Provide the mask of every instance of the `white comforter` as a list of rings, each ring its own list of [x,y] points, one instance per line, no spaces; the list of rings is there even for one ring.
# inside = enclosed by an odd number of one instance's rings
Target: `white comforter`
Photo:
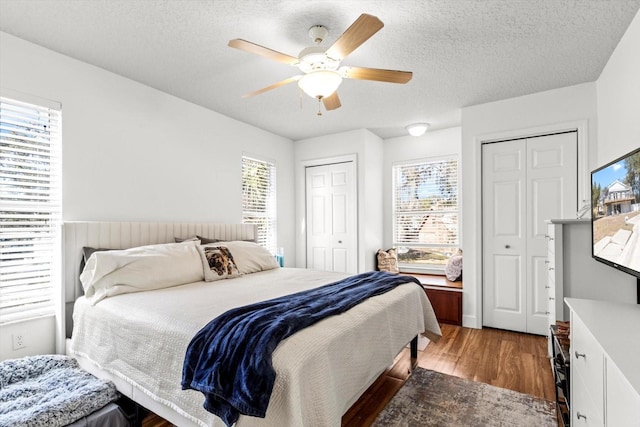
[[[76,302],[74,312],[74,329],[70,348],[72,353],[87,358],[103,369],[123,379],[159,402],[164,403],[183,416],[203,426],[224,426],[222,420],[202,409],[203,395],[193,390],[181,390],[181,377],[184,354],[192,337],[213,318],[233,307],[268,299],[339,280],[347,275],[335,273],[283,268],[243,276],[239,278],[214,282],[199,282],[170,288],[108,297],[92,307],[83,296]],[[409,284],[368,300],[345,313],[328,318],[284,340],[275,350],[273,363],[277,376],[265,419],[241,416],[236,427],[257,426],[339,426],[344,413],[384,369],[390,365],[399,351],[420,331],[433,340],[441,334],[432,308],[421,287]]]

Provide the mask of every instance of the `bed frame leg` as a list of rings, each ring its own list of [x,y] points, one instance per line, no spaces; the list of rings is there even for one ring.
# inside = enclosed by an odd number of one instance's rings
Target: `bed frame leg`
[[[418,348],[418,336],[416,335],[412,340],[410,343],[410,347],[411,367],[412,369],[416,367],[417,366]]]

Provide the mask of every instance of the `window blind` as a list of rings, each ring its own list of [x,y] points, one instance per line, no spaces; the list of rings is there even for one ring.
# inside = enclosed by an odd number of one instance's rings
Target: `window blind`
[[[0,97],[0,324],[54,313],[54,301],[52,273],[54,266],[54,252],[58,247],[58,224],[61,218],[61,108],[45,107]]]
[[[242,162],[242,183],[243,223],[254,224],[258,225],[258,243],[268,249],[275,255],[276,249],[276,171],[275,164],[249,157],[243,155]]]
[[[443,268],[448,258],[457,251],[459,239],[458,224],[459,215],[458,204],[458,158],[443,158],[393,165],[393,233],[394,245],[398,250],[398,258],[400,262],[417,267],[435,268]]]

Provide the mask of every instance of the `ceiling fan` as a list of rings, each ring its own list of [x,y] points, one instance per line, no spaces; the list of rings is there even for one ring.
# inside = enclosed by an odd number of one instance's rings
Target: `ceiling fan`
[[[310,96],[322,102],[327,110],[333,110],[342,106],[336,90],[344,78],[396,83],[406,83],[412,79],[412,72],[371,68],[344,66],[340,67],[340,62],[372,36],[385,25],[377,17],[367,14],[363,14],[327,49],[320,45],[329,32],[323,25],[317,25],[310,28],[309,35],[317,45],[303,49],[297,57],[291,56],[242,39],[234,39],[229,41],[228,46],[297,67],[303,74],[294,76],[247,94],[242,97],[252,97],[296,81],[301,89]],[[322,114],[319,108],[318,115]]]

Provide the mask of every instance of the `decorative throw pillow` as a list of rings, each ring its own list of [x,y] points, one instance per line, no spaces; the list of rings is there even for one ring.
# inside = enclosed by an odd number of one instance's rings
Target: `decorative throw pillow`
[[[205,281],[213,281],[241,276],[232,255],[228,248],[223,246],[201,246],[201,254],[205,266],[204,273]]]
[[[391,248],[390,250],[384,251],[380,249],[377,253],[377,260],[378,270],[383,271],[394,273],[399,273],[397,258],[397,252],[395,248]]]
[[[445,267],[445,275],[449,281],[458,281],[462,279],[462,267],[463,263],[462,258],[462,250],[459,250],[457,254],[451,257],[448,261]]]

